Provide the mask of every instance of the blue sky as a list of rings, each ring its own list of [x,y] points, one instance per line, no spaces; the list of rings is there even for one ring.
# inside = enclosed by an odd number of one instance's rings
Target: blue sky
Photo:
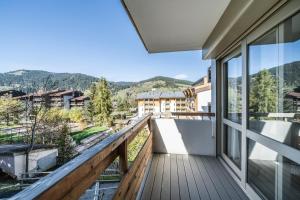
[[[138,36],[119,0],[28,0],[24,1],[20,0],[0,0],[0,72],[5,72],[20,69],[37,69],[58,72],[76,72],[83,73],[95,76],[103,76],[112,81],[137,81],[159,75],[188,79],[194,81],[205,75],[210,62],[201,60],[201,51],[152,54],[148,54]]]

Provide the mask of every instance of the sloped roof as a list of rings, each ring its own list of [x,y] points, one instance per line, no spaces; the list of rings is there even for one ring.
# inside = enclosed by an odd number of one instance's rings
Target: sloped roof
[[[150,91],[152,92],[145,92],[137,94],[136,100],[143,99],[153,99],[170,98],[185,98],[185,96],[183,92],[182,91],[168,92],[154,91]]]
[[[290,98],[299,98],[300,100],[300,92],[291,92],[286,95],[286,96]]]

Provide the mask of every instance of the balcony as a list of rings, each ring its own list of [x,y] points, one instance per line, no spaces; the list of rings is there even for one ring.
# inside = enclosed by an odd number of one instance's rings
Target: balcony
[[[12,199],[78,199],[90,188],[113,162],[118,159],[120,173],[122,177],[114,193],[110,198],[117,199],[211,199],[248,199],[242,190],[229,174],[221,162],[216,156],[216,142],[211,120],[198,120],[167,118],[155,118],[150,114],[141,118],[133,124],[112,135],[98,144],[87,150],[77,157],[56,170],[49,175],[41,179],[21,192],[15,195]],[[128,146],[140,132],[145,129],[149,130],[146,141],[133,161],[129,165],[128,156]],[[206,113],[205,115],[214,116]]]
[[[159,199],[163,200],[172,199],[238,199],[249,199],[228,173],[218,159],[212,156],[179,155],[177,154],[154,154],[149,171],[146,175],[145,183],[141,189],[140,195],[138,199]]]

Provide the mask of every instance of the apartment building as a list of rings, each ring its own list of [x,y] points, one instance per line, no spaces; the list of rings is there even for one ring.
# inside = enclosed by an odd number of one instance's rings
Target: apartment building
[[[36,93],[33,93],[17,97],[19,99],[25,103],[27,107],[30,107],[34,105],[39,105],[44,104],[50,107],[55,107],[69,109],[71,108],[70,103],[72,98],[75,98],[83,95],[84,94],[80,91],[74,90],[61,90],[57,89],[58,90],[47,91],[45,92],[41,91]]]
[[[139,93],[136,98],[136,100],[138,104],[138,116],[142,116],[148,113],[152,113],[157,114],[163,113],[178,112],[182,112],[186,111],[186,99],[183,93],[183,92],[178,91],[174,92],[168,92],[153,91],[149,92]]]

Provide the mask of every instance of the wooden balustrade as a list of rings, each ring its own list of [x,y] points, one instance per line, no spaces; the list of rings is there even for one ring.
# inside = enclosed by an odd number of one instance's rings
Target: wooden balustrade
[[[80,155],[56,170],[19,193],[12,197],[12,199],[49,199],[53,200],[60,199],[78,199],[99,177],[106,168],[119,156],[121,174],[123,175],[116,193],[113,199],[134,199],[137,195],[147,164],[152,156],[152,135],[150,127],[151,113],[139,120],[135,123],[127,127],[107,138],[101,142],[87,150]],[[128,145],[145,126],[149,126],[150,133],[145,143],[130,167],[128,166],[127,151]]]

